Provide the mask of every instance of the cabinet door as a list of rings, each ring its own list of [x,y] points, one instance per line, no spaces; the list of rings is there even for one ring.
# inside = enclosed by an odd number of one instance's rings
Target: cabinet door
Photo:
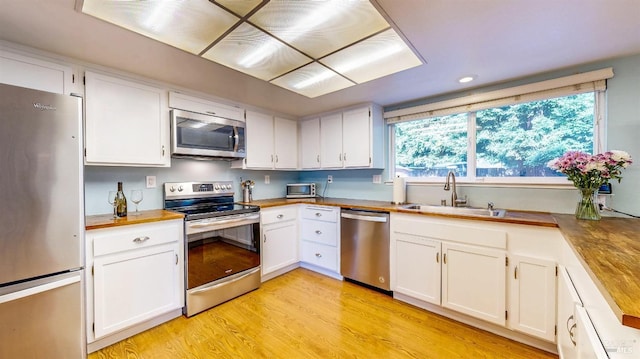
[[[148,248],[123,252],[116,254],[98,257],[94,258],[94,278],[93,282],[94,296],[94,314],[95,338],[98,339],[107,335],[173,310],[182,306],[181,301],[182,292],[179,277],[179,254],[177,242]]]
[[[330,116],[321,118],[320,123],[320,139],[321,153],[320,155],[321,167],[326,168],[339,168],[343,167],[342,152],[342,113]],[[359,134],[353,134],[354,138],[358,138]]]
[[[86,106],[85,133],[86,164],[152,166],[168,166],[170,162],[168,128],[169,130],[167,99],[166,91],[153,87],[89,72],[86,72],[85,99]]]
[[[70,90],[72,81],[72,71],[70,67],[33,58],[10,52],[0,49],[0,83],[56,93],[63,94],[67,94],[71,92]]]
[[[343,113],[343,130],[342,143],[344,167],[370,167],[371,163],[371,128],[370,111],[368,107],[349,111]]]
[[[557,341],[557,347],[560,358],[565,359],[573,359],[578,358],[577,344],[576,339],[576,325],[575,308],[582,305],[581,301],[571,280],[564,266],[560,266],[558,272],[558,290],[557,323],[558,328]]]
[[[443,256],[442,260],[442,305],[447,308],[461,312],[490,322],[504,326],[506,321],[506,281],[505,277],[506,269],[506,256],[504,251],[480,247],[443,242],[442,247]]]
[[[435,304],[440,305],[441,301],[441,242],[424,237],[401,233],[394,233],[392,239],[395,249],[392,253],[395,257],[395,281],[394,279],[395,286],[392,290],[421,300]]]
[[[510,280],[509,321],[510,328],[551,342],[555,341],[556,309],[556,261],[514,255],[510,257],[511,272],[509,276]]]
[[[298,262],[298,251],[297,226],[295,221],[281,223],[268,225],[263,225],[262,246],[262,274],[263,276],[277,270]]]
[[[609,356],[605,350],[597,333],[589,317],[585,308],[580,306],[575,306],[576,320],[576,336],[577,350],[578,354],[577,357],[581,359],[608,359]]]
[[[246,115],[246,168],[262,168],[269,169],[273,168],[274,162],[274,139],[273,135],[274,131],[273,117],[271,116],[247,110]]]
[[[305,169],[320,168],[320,118],[310,120],[301,122],[300,125],[300,156],[301,168]]]
[[[277,169],[296,169],[298,165],[298,147],[297,122],[295,121],[279,118],[276,117],[274,121],[274,142],[275,162],[274,167]]]

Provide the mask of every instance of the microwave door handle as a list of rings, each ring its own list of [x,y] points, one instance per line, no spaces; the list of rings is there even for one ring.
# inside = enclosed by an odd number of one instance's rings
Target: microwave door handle
[[[236,126],[233,126],[233,150],[234,152],[238,152],[239,140],[238,130]]]

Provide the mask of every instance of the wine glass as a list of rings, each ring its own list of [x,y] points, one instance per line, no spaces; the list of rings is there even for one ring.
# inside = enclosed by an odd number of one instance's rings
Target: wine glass
[[[108,203],[112,205],[113,209],[113,219],[118,218],[116,214],[116,202],[115,200],[117,191],[109,191],[108,198]]]
[[[139,215],[138,209],[138,205],[143,199],[143,194],[142,190],[138,189],[131,191],[131,201],[135,203],[136,207],[135,211],[135,215]]]

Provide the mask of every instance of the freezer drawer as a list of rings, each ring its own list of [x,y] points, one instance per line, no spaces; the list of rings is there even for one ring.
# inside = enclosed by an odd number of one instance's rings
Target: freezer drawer
[[[86,358],[86,345],[84,341],[81,276],[82,270],[3,288],[0,294],[0,349],[0,358]]]

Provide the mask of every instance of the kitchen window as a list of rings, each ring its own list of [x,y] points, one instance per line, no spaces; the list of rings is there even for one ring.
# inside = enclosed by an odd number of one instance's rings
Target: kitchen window
[[[546,163],[571,149],[591,153],[603,151],[605,95],[606,83],[605,79],[614,76],[611,68],[554,80],[476,95],[473,99],[464,98],[385,112],[390,131],[390,160],[391,176],[407,176],[411,182],[442,182],[449,171],[454,171],[459,180],[470,183],[537,184],[567,184],[566,176],[548,168]],[[595,76],[596,80],[584,81]]]

